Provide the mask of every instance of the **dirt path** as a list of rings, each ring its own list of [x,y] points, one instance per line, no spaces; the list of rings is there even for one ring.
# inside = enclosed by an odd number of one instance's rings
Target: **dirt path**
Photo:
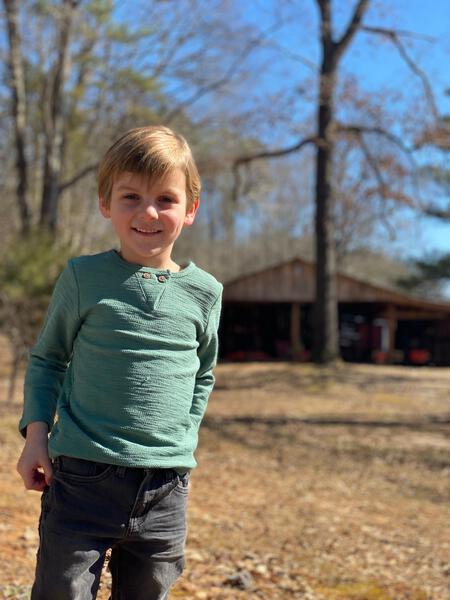
[[[355,600],[450,600],[450,370],[345,365],[337,370],[321,370],[308,365],[278,364],[221,365],[217,370],[217,383],[202,430],[198,459],[200,467],[193,473],[190,500],[190,525],[186,572],[171,596],[188,600],[268,599]],[[20,600],[28,598],[37,540],[35,532],[39,507],[39,495],[23,491],[13,468],[21,443],[15,430],[19,405],[3,412],[0,434],[2,459],[0,598]],[[106,575],[99,599],[108,599],[108,579]]]

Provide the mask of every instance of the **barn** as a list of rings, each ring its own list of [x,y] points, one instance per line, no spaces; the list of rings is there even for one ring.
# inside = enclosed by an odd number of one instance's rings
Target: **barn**
[[[286,262],[257,271],[227,282],[224,287],[224,302],[220,334],[222,360],[308,360],[311,353],[313,333],[313,307],[315,284],[315,264],[299,258],[295,258]],[[339,332],[341,356],[345,361],[411,364],[450,365],[450,304],[426,300],[344,274],[340,272],[337,276],[337,289],[339,313]]]

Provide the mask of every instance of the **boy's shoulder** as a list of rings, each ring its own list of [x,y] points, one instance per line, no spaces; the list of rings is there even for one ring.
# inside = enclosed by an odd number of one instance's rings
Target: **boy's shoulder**
[[[197,266],[192,263],[189,266],[193,265],[194,269],[192,270],[193,276],[187,280],[200,289],[212,293],[213,296],[217,297],[222,292],[223,286],[213,275]]]
[[[111,274],[111,269],[113,266],[111,263],[110,251],[108,251],[90,255],[82,255],[73,257],[68,260],[66,270],[72,271],[74,277],[78,286],[82,285],[86,285],[90,286],[95,284],[102,275],[106,277]]]
[[[77,269],[95,269],[105,264],[105,262],[109,262],[111,251],[104,251],[104,252],[88,255],[82,255],[70,258],[68,263]]]

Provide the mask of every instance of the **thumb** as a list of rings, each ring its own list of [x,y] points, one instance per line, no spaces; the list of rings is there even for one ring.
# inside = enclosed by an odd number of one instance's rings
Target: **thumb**
[[[52,479],[53,473],[52,463],[51,462],[49,458],[46,458],[43,462],[42,466],[44,473],[45,481],[47,485],[50,485]]]

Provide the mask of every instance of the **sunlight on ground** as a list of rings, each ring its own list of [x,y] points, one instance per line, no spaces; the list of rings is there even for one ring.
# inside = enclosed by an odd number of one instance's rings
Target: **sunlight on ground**
[[[187,569],[170,597],[188,600],[285,600],[297,598],[305,600],[450,600],[448,581],[450,574],[450,529],[447,509],[450,498],[450,402],[449,398],[450,370],[344,365],[335,370],[283,363],[261,364],[226,364],[217,367],[217,382],[202,429],[197,457],[199,465],[191,480]],[[39,494],[24,492],[14,468],[22,442],[15,428],[21,404],[19,396],[8,406],[0,402],[0,442],[2,479],[0,552],[4,556],[0,581],[0,598],[15,600],[28,599],[37,545],[36,529],[39,510]],[[105,576],[98,600],[108,599],[109,578]]]

